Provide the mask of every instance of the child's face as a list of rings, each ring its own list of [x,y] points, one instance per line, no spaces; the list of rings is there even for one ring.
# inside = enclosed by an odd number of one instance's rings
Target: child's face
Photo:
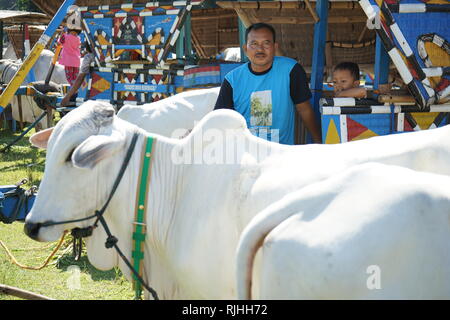
[[[349,70],[337,70],[333,72],[333,82],[334,92],[337,93],[348,89],[355,88],[359,87],[360,82],[359,81],[354,79]]]

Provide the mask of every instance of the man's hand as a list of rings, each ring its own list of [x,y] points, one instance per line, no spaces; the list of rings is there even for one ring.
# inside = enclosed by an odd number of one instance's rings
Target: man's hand
[[[61,100],[60,107],[65,107],[69,104],[70,100],[70,97],[67,95]]]
[[[321,144],[322,142],[321,134],[318,123],[317,122],[315,118],[314,112],[309,101],[308,100],[304,102],[296,105],[297,110],[305,126],[311,134],[312,136],[313,142],[316,143]]]

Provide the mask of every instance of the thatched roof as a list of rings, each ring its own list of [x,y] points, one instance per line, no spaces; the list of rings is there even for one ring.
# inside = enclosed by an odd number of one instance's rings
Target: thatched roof
[[[50,18],[45,14],[33,12],[18,11],[10,10],[0,10],[0,20],[5,24],[20,24],[24,23],[31,24],[47,24],[50,22]]]
[[[248,25],[257,22],[265,22],[273,25],[277,34],[277,38],[283,54],[297,60],[306,67],[311,66],[314,28],[315,18],[304,2],[277,2],[267,1],[263,2],[251,1],[240,2],[232,1],[217,1],[218,5],[224,8],[232,8],[236,11],[243,22]],[[356,1],[330,2],[328,16],[328,35],[326,51],[328,66],[334,65],[345,60],[352,61],[364,65],[374,63],[375,32],[366,28],[367,17]],[[311,3],[313,9],[316,3]]]
[[[148,1],[144,0],[76,0],[74,4],[78,6],[88,6],[105,5],[109,5],[129,3],[142,3],[151,2],[151,0]],[[62,4],[63,4],[64,0],[31,0],[40,10],[51,16],[55,16],[54,15]]]
[[[192,41],[198,55],[202,57],[212,57],[226,48],[239,45],[238,16],[246,23],[265,22],[272,24],[276,29],[278,41],[281,47],[283,54],[298,60],[307,68],[311,66],[312,56],[314,18],[304,1],[288,1],[284,2],[274,1],[209,1],[209,4],[217,4],[204,9],[194,8],[192,12]],[[328,67],[344,60],[353,61],[362,65],[372,65],[374,61],[375,31],[366,29],[366,16],[357,1],[331,1],[329,7],[328,41],[326,50]],[[32,0],[38,7],[49,15],[53,15],[64,0]],[[107,5],[125,3],[124,0],[76,0],[76,5],[83,6]],[[125,2],[141,3],[149,2],[144,0],[133,0]],[[311,6],[315,8],[315,1],[311,1]]]

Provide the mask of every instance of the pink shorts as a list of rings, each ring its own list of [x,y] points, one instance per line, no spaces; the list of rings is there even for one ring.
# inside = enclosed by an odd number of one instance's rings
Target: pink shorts
[[[79,73],[79,67],[65,66],[65,72],[66,78],[68,82],[71,86],[73,85]]]

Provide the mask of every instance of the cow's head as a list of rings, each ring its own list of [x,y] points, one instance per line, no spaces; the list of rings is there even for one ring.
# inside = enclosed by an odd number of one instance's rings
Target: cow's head
[[[37,241],[53,241],[59,238],[65,230],[88,227],[94,223],[94,219],[73,223],[66,223],[58,225],[50,225],[51,223],[79,219],[92,215],[96,209],[100,209],[106,201],[120,167],[122,157],[116,159],[113,155],[125,150],[128,140],[127,131],[127,123],[114,117],[115,109],[108,103],[93,101],[88,101],[62,118],[56,127],[39,132],[30,138],[32,144],[39,147],[47,147],[46,165],[43,178],[34,205],[27,218],[24,229],[26,234]],[[112,267],[114,256],[109,254],[109,260],[102,256],[102,261],[93,264],[102,269]],[[94,231],[93,238],[104,237],[103,231],[98,228]],[[91,239],[95,246],[102,245],[104,241]]]

